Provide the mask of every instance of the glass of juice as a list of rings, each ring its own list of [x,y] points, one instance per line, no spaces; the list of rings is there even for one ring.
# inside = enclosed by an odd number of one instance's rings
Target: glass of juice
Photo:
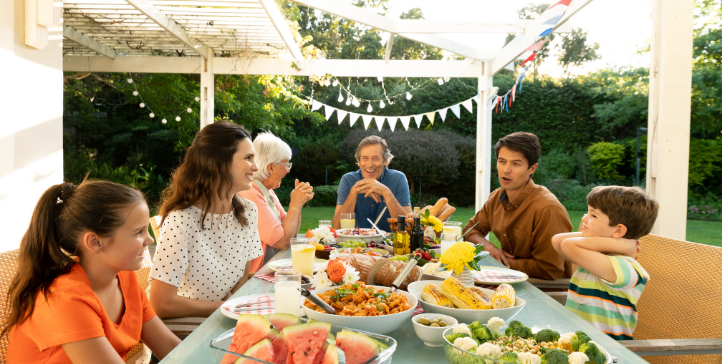
[[[353,229],[356,227],[355,224],[355,213],[341,213],[340,216],[340,220],[341,228],[344,229]]]
[[[459,239],[462,235],[462,231],[461,222],[449,221],[447,221],[443,223],[443,229],[442,233],[456,234],[456,239]]]
[[[294,270],[280,270],[275,273],[274,287],[275,295],[275,313],[281,313],[290,314],[295,316],[299,316],[301,303],[301,293],[299,290],[301,287],[301,272]]]
[[[440,254],[442,254],[449,248],[456,243],[457,237],[457,235],[452,233],[442,233],[441,235],[440,248]]]
[[[327,226],[330,227],[332,226],[332,221],[330,220],[320,220],[319,223],[319,227]]]
[[[313,276],[315,252],[315,245],[307,238],[292,238],[290,242],[292,255],[292,264],[293,270],[298,271],[303,275],[309,276]]]

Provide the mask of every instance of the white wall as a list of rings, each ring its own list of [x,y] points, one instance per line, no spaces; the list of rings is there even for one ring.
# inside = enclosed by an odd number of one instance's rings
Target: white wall
[[[62,45],[62,27],[50,29],[48,46],[40,51],[24,45],[24,8],[22,0],[0,0],[0,69],[2,73],[0,87],[0,252],[17,248],[27,227],[36,202],[42,193],[52,185],[63,181],[62,124],[63,100]]]

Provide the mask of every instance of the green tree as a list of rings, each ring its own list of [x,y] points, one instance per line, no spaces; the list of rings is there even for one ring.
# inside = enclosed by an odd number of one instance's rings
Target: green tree
[[[574,28],[571,33],[561,35],[561,42],[558,46],[560,53],[558,59],[558,63],[564,68],[565,74],[569,75],[569,66],[580,66],[587,62],[596,60],[602,58],[597,52],[600,47],[598,43],[590,44],[587,43],[587,37],[588,31],[585,31],[581,28]]]

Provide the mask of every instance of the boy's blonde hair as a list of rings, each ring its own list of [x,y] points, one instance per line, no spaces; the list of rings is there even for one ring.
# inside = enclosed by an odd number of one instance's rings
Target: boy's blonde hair
[[[610,226],[621,224],[627,227],[627,232],[623,238],[630,239],[638,239],[650,233],[656,220],[658,214],[659,204],[651,197],[645,194],[644,190],[638,187],[608,186],[600,186],[592,189],[587,198],[587,204],[591,207],[600,210],[609,217],[609,222]]]

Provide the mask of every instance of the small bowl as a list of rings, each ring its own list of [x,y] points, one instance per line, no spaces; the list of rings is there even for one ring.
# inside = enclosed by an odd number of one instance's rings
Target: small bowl
[[[313,283],[313,277],[303,275],[305,276],[302,277],[305,277],[309,279],[309,283],[303,283],[302,281],[301,287],[305,289],[308,289],[312,287]]]
[[[419,338],[423,341],[426,346],[433,347],[442,347],[444,342],[443,332],[459,323],[456,319],[448,315],[428,313],[424,313],[412,317],[413,328]],[[419,318],[425,318],[430,320],[437,319],[443,320],[448,325],[444,327],[432,327],[423,325],[419,323]]]
[[[315,252],[315,256],[320,259],[324,259],[328,260],[330,257],[331,252],[332,252],[337,249],[332,249],[334,250],[316,250]]]

